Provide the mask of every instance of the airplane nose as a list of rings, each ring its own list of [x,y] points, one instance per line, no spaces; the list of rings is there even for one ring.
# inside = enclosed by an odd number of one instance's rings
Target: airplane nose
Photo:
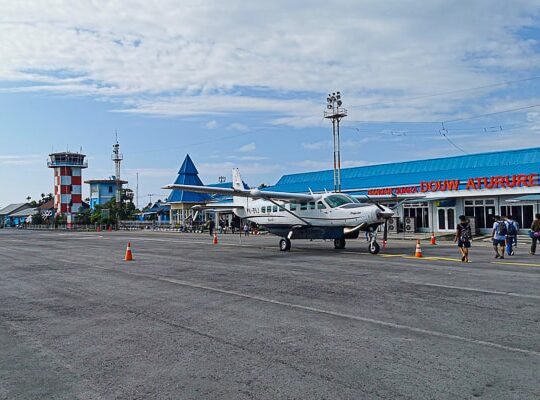
[[[387,209],[385,211],[381,211],[377,213],[377,217],[380,219],[384,219],[391,218],[394,214],[393,210]]]

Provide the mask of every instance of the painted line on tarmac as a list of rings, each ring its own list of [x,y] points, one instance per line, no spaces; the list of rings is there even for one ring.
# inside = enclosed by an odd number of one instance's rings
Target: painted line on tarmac
[[[529,263],[513,262],[507,261],[509,262],[503,261],[494,261],[490,262],[493,264],[510,265],[520,266],[535,267],[540,267],[540,264]]]
[[[480,293],[487,294],[502,295],[515,297],[532,299],[536,299],[540,300],[540,296],[534,295],[523,294],[512,292],[506,292],[493,290],[474,288],[458,286],[437,284],[419,282],[409,281],[402,281],[402,282],[415,285],[433,287],[449,289],[453,289]]]
[[[305,311],[356,321],[369,323],[375,325],[387,327],[430,336],[459,341],[491,348],[540,357],[540,351],[529,350],[515,347],[508,346],[482,340],[464,337],[456,335],[409,326],[380,320],[332,311],[322,309],[315,307],[300,305],[286,302],[229,290],[216,288],[208,286],[170,278],[158,277],[139,273],[120,271],[123,273],[130,275],[138,276],[191,288],[204,290],[248,299]],[[115,272],[117,271],[102,267],[95,267]]]

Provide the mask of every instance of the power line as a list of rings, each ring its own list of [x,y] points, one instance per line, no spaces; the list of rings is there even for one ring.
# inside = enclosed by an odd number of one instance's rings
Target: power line
[[[449,131],[445,128],[444,123],[440,125],[442,125],[442,129],[439,132],[451,145],[465,154],[468,154],[465,150],[456,144],[447,136],[448,132]]]
[[[516,80],[502,82],[486,85],[455,90],[443,92],[427,94],[385,101],[382,101],[358,105],[353,106],[349,107],[351,109],[360,108],[377,105],[386,105],[390,103],[397,103],[416,100],[460,93],[485,89],[509,85],[512,84],[525,82],[540,79],[540,75],[532,77]]]
[[[540,103],[539,104],[527,106],[511,109],[495,112],[466,117],[443,121],[444,123],[448,123],[462,121],[479,118],[487,116],[499,115],[500,114],[518,111],[540,107]]]

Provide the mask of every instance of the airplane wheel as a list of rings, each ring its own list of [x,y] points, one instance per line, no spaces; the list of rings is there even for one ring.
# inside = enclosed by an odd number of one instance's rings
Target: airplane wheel
[[[368,247],[369,252],[374,255],[379,253],[380,251],[380,247],[378,243],[376,242],[372,242],[374,243],[370,243],[370,244]]]
[[[280,251],[289,251],[291,247],[291,242],[290,240],[286,238],[282,238],[279,243]]]
[[[346,244],[346,243],[345,239],[335,239],[334,241],[334,245],[335,249],[344,249]]]

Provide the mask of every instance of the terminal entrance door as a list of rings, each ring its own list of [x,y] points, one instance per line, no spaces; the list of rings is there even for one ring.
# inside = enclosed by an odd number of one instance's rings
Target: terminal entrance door
[[[437,207],[437,213],[438,231],[452,231],[456,229],[456,224],[455,207]]]

